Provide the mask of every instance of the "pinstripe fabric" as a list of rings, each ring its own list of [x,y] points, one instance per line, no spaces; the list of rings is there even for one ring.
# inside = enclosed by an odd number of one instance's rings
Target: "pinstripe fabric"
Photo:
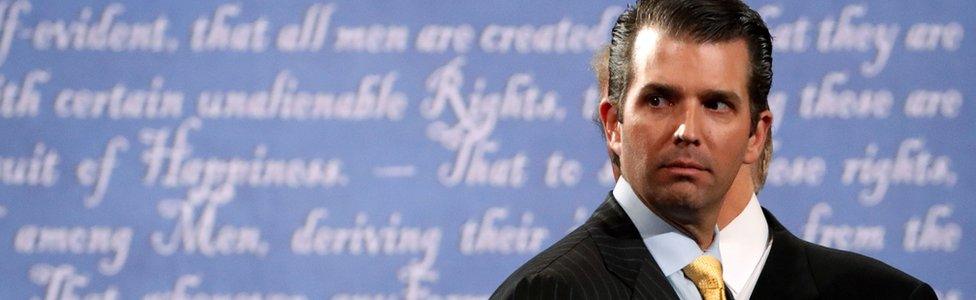
[[[491,297],[493,299],[679,299],[647,249],[636,228],[610,193],[605,201],[585,223],[562,239],[527,262],[504,281]]]

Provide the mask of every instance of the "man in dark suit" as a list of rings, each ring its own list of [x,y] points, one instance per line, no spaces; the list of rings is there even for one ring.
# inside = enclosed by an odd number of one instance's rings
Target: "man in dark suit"
[[[682,293],[670,276],[664,277],[667,267],[659,265],[654,258],[660,255],[644,243],[647,236],[636,228],[632,219],[635,209],[622,208],[615,196],[622,185],[618,186],[589,221],[564,239],[523,266],[501,286],[492,298],[560,298],[578,296],[593,298],[659,298],[663,299],[709,297],[704,293],[697,295]],[[763,257],[756,269],[743,269],[739,276],[749,277],[750,281],[743,298],[747,298],[761,269],[762,274],[752,295],[757,299],[876,298],[934,298],[934,294],[929,286],[878,261],[852,253],[825,248],[801,240],[787,232],[767,210],[757,214],[751,210],[760,210],[752,191],[760,189],[771,150],[768,138],[763,138],[764,150],[755,164],[743,164],[738,171],[732,187],[725,195],[725,202],[718,223],[723,227],[731,222],[739,230],[752,227],[742,226],[743,219],[760,219],[763,227],[768,224],[769,243],[765,243],[765,253],[748,253],[755,257]],[[760,92],[764,103],[769,78],[749,78],[751,90],[758,79]],[[767,136],[770,131],[771,115],[761,118],[760,130],[765,127]],[[619,161],[615,152],[611,150],[611,157],[614,162],[614,177],[618,175]],[[766,49],[770,49],[767,39],[758,43]],[[756,53],[751,53],[750,63],[755,67]],[[725,248],[723,243],[722,252],[736,253]],[[727,244],[742,244],[737,240],[732,240]],[[600,110],[606,118],[608,109]],[[742,267],[755,265],[739,263]],[[601,87],[606,83],[601,77]],[[678,289],[677,296],[671,288]]]
[[[896,295],[917,299],[934,299],[932,288],[925,283],[873,259],[848,252],[832,250],[806,242],[794,236],[769,212],[760,206],[757,196],[764,184],[772,154],[772,139],[767,138],[761,155],[755,163],[742,165],[730,188],[725,194],[717,223],[723,236],[720,247],[723,258],[723,277],[730,292],[736,299],[749,299],[755,291],[756,299],[788,298],[799,299],[838,298],[870,298],[879,296],[868,294],[856,295],[869,290],[862,288],[871,284],[887,284],[891,287],[873,288],[890,293],[894,299]],[[596,53],[591,63],[600,91],[600,103],[608,101],[607,94],[609,72],[608,67],[608,45]],[[864,276],[853,272],[847,275],[854,277],[813,275],[824,270],[814,270],[817,266],[849,266],[851,270],[873,269],[874,277]],[[839,288],[832,282],[842,281],[861,288]],[[614,181],[620,176],[619,167],[614,164],[611,170]],[[825,261],[821,263],[810,264],[808,256]],[[756,288],[761,274],[763,284]],[[779,241],[774,248],[772,242],[774,237]],[[600,115],[595,113],[595,121],[600,122]],[[612,149],[608,148],[608,152],[613,155]],[[770,252],[774,253],[770,259]]]
[[[609,102],[601,105],[600,110],[606,138],[621,172],[618,184],[590,220],[516,271],[495,293],[494,298],[609,298],[726,299],[728,295],[722,280],[716,223],[722,199],[743,163],[752,163],[758,158],[772,119],[766,101],[771,74],[769,34],[757,13],[738,1],[640,1],[621,15],[613,29],[610,51]]]

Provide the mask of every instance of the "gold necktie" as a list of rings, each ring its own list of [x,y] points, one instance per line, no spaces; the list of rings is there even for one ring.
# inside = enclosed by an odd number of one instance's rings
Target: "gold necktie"
[[[700,292],[703,300],[725,300],[724,283],[722,276],[722,269],[720,261],[713,256],[705,255],[701,255],[683,269],[685,276],[691,280],[696,286]]]

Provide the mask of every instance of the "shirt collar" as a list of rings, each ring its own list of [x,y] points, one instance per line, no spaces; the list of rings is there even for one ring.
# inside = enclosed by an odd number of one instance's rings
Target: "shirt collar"
[[[707,254],[715,257],[721,261],[719,235],[719,231],[716,226],[713,242],[710,247],[704,252],[699,247],[695,240],[678,230],[655,214],[640,200],[626,180],[620,175],[613,190],[613,195],[638,230],[646,246],[665,276],[669,276],[682,269],[703,254]]]
[[[732,290],[739,291],[754,274],[768,244],[769,240],[769,235],[767,222],[755,194],[753,194],[751,199],[742,211],[727,225],[720,232],[724,238],[720,246],[721,251],[728,257],[727,263],[723,263],[723,276]]]

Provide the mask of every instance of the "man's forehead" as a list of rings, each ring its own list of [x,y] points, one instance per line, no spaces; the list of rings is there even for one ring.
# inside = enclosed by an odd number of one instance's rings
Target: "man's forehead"
[[[632,59],[640,58],[641,54],[653,54],[653,51],[658,51],[667,49],[660,46],[681,47],[686,47],[692,45],[725,45],[739,48],[748,54],[748,44],[745,37],[734,38],[726,40],[708,41],[703,42],[689,34],[674,33],[662,29],[657,25],[647,25],[638,30],[634,36]]]
[[[655,26],[646,26],[639,30],[635,36],[632,55],[632,71],[635,71],[635,79],[640,78],[649,73],[655,74],[659,76],[666,76],[670,75],[654,68],[663,65],[678,66],[696,64],[707,62],[706,68],[715,71],[700,75],[705,77],[716,76],[733,75],[742,81],[741,86],[736,87],[736,92],[745,92],[750,66],[747,44],[744,38],[733,39],[726,41],[700,43],[689,35],[677,36],[666,32]],[[644,82],[633,82],[642,86]]]

